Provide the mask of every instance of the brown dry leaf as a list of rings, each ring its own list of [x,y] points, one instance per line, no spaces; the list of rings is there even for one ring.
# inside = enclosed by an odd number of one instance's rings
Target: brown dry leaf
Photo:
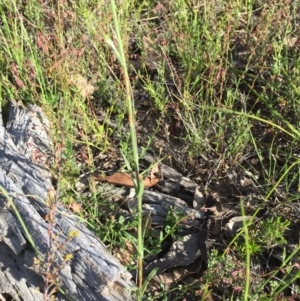
[[[179,268],[171,270],[170,270],[164,273],[165,274],[156,275],[152,278],[149,284],[149,288],[153,290],[159,289],[161,284],[163,284],[166,289],[168,289],[172,286],[173,286],[184,278],[188,276],[190,272],[188,268]]]
[[[94,176],[95,180],[101,181],[102,182],[106,182],[110,184],[113,184],[128,187],[134,187],[134,184],[131,176],[129,173],[121,172],[115,172],[114,174],[110,175],[104,175],[99,173],[95,175]],[[156,178],[155,180],[152,180],[148,177],[144,179],[144,186],[147,188],[151,187],[157,184],[158,183],[160,179]],[[143,180],[143,176],[141,174],[140,176],[140,180]]]
[[[44,274],[44,276],[47,280],[48,281],[51,283],[53,283],[57,280],[58,276],[54,273],[52,273],[48,271],[47,270]]]
[[[158,164],[155,164],[152,168],[150,172],[149,179],[150,177],[150,181],[156,181],[156,180],[161,178],[161,168],[160,164],[156,163]]]
[[[54,200],[55,198],[55,194],[56,194],[54,189],[52,186],[48,191],[48,197],[50,200]]]
[[[155,275],[151,280],[149,284],[148,288],[153,291],[159,290],[161,286],[161,284],[168,290],[172,284],[176,284],[176,283],[173,278],[166,274],[162,274],[164,275]]]
[[[82,205],[78,203],[74,202],[71,204],[71,208],[74,213],[79,213],[81,211],[82,207]]]
[[[82,207],[83,206],[79,203],[75,202],[73,198],[71,196],[68,200],[68,208],[72,210],[75,213],[79,213],[81,211]]]
[[[290,35],[286,36],[283,40],[283,43],[287,46],[289,47],[293,47],[297,45],[297,42],[299,42],[299,38],[297,37],[293,37]]]
[[[134,187],[133,181],[131,176],[129,173],[121,172],[117,172],[112,175],[106,176],[104,176],[106,181],[111,184],[114,184],[129,187]]]
[[[77,75],[72,75],[70,80],[71,84],[75,86],[76,87],[83,98],[86,98],[92,95],[96,89],[91,83],[90,81],[89,81],[81,75],[79,74],[75,74]]]
[[[125,242],[125,249],[120,247],[116,251],[115,249],[114,255],[120,262],[121,264],[125,265],[129,264],[131,260],[131,256],[135,254],[136,253],[136,249],[134,245],[131,241],[127,240]]]
[[[64,150],[64,144],[63,144],[59,142],[58,141],[55,145],[54,150],[54,161],[56,165],[56,166],[60,166],[60,163],[62,159],[62,154]]]
[[[25,85],[21,79],[20,79],[18,70],[19,68],[18,66],[14,61],[11,65],[11,71],[16,84],[18,88],[25,89]]]
[[[42,50],[43,54],[48,55],[49,53],[49,48],[50,38],[46,36],[41,32],[39,32],[37,36],[36,44],[38,48]]]
[[[144,186],[147,188],[151,187],[156,185],[160,180],[159,178],[156,178],[152,180],[148,177],[144,179]]]

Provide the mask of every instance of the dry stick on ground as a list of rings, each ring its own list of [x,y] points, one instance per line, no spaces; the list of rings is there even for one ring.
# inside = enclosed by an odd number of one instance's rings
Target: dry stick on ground
[[[59,274],[60,267],[53,269],[53,265],[55,260],[55,246],[59,249],[64,247],[69,241],[64,242],[62,246],[59,246],[57,243],[55,234],[55,217],[58,207],[59,196],[61,179],[62,169],[62,147],[60,150],[60,155],[58,165],[58,173],[57,190],[55,194],[54,190],[49,190],[47,203],[50,209],[45,219],[48,223],[48,234],[49,236],[47,253],[44,260],[45,272],[41,271],[44,279],[44,301],[51,300],[52,294],[54,294],[59,287],[60,283],[55,279],[59,278]],[[64,133],[65,132],[61,131],[61,140],[64,144]],[[52,145],[48,145],[49,153],[51,154]],[[62,262],[61,267],[66,263]]]
[[[46,127],[47,123],[38,107],[32,106],[27,109],[22,108],[13,103],[10,107],[9,120],[6,129],[0,117],[0,184],[9,194],[34,241],[39,254],[43,256],[47,253],[49,236],[48,231],[48,225],[45,219],[50,210],[46,203],[49,192],[53,189],[49,170],[34,162],[42,163],[52,151]],[[79,300],[84,301],[99,300],[131,300],[130,291],[134,286],[131,281],[131,275],[108,251],[98,238],[82,224],[78,218],[70,215],[68,211],[62,207],[58,207],[55,217],[55,234],[60,245],[66,244],[63,250],[54,249],[57,266],[63,265],[59,272],[62,288],[66,294],[57,294],[57,300]],[[34,259],[37,255],[29,244],[25,234],[11,207],[7,207],[7,200],[4,195],[0,195],[0,298],[10,298],[15,300],[42,301],[44,297],[39,285],[43,282],[42,278],[34,269]],[[64,254],[73,254],[73,259],[64,263]],[[69,236],[71,231],[78,231],[78,236],[70,241]]]

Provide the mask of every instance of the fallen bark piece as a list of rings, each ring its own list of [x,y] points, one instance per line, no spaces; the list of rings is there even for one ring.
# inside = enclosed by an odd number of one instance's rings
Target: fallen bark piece
[[[237,233],[239,231],[243,228],[244,223],[246,223],[250,221],[252,217],[250,216],[238,216],[231,218],[226,225],[226,235],[230,238],[234,237]]]
[[[178,197],[192,203],[194,198],[195,190],[197,185],[193,181],[187,177],[185,177],[180,173],[171,167],[165,164],[161,163],[160,162],[161,177],[162,179],[157,186],[157,189],[164,193],[167,193]],[[149,153],[145,153],[143,160],[147,162],[147,164],[152,164],[156,162],[153,156],[152,157]]]
[[[157,269],[155,275],[160,275],[168,269],[173,268],[179,266],[184,267],[182,266],[187,266],[192,263],[201,256],[201,250],[200,245],[205,243],[205,238],[199,233],[193,233],[185,236],[181,239],[174,242],[171,247],[168,253],[163,257],[154,261],[148,265],[145,269],[145,275],[149,274],[152,270]]]
[[[180,183],[171,181],[163,180],[162,181],[161,180],[157,186],[157,189],[163,193],[173,195],[177,195],[177,192],[178,194],[180,187]]]
[[[162,274],[158,275],[155,275],[151,280],[148,287],[150,289],[153,291],[159,290],[161,288],[161,284],[163,284],[164,288],[168,290],[172,287],[173,287],[180,281],[181,281],[190,275],[199,272],[201,268],[201,257],[194,262],[190,264],[186,267],[181,267],[173,268],[168,270]]]
[[[49,203],[49,191],[53,191],[51,180],[51,175],[48,169],[40,165],[46,163],[52,157],[50,152],[52,143],[49,143],[47,124],[41,111],[34,106],[27,109],[12,103],[9,118],[8,125],[6,130],[0,117],[0,186],[9,196],[9,201],[4,194],[0,194],[0,299],[13,300],[40,301],[44,300],[44,294],[41,286],[44,282],[40,272],[43,271],[43,263],[37,268],[34,263],[36,257],[45,258],[49,248],[49,225],[45,218],[50,212]],[[56,240],[52,247],[51,251],[55,260],[53,264],[58,268],[61,287],[65,294],[57,293],[55,300],[108,301],[132,301],[131,292],[135,287],[131,280],[132,276],[108,251],[104,245],[76,216],[72,215],[63,207],[56,203],[55,224],[53,231]],[[37,252],[34,251],[24,230],[16,216],[11,201],[12,201],[34,242]],[[64,260],[66,254],[70,254],[74,257],[68,261]],[[70,233],[76,232],[77,236],[70,240]],[[42,150],[38,148],[41,140],[43,143]]]
[[[157,213],[158,215],[162,215],[164,216],[171,208],[175,211],[181,212],[183,216],[189,217],[192,219],[202,219],[205,217],[205,213],[201,210],[196,210],[191,208],[187,205],[185,201],[184,201],[179,198],[164,194],[154,191],[145,191],[143,195],[143,203],[148,205],[150,209],[152,205],[156,205],[160,206],[161,209]],[[163,214],[159,214],[160,211]]]
[[[202,192],[199,188],[200,187],[196,187],[195,192],[195,194],[193,202],[193,208],[197,210],[199,210],[203,207],[205,207],[206,203],[206,198]]]

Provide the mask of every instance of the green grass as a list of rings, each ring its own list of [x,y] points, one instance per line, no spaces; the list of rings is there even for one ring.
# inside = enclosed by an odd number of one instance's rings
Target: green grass
[[[53,168],[54,179],[58,173],[60,150],[63,158],[61,188],[61,197],[67,204],[71,198],[83,205],[81,215],[112,250],[130,236],[137,225],[132,219],[106,219],[117,214],[118,209],[96,184],[90,182],[89,195],[76,191],[75,184],[80,174],[107,166],[116,167],[119,159],[122,167],[137,175],[140,171],[138,146],[150,149],[174,167],[179,168],[206,187],[221,182],[228,174],[228,169],[247,172],[259,195],[238,196],[243,200],[245,214],[262,218],[267,214],[259,229],[267,234],[258,237],[255,231],[256,224],[246,225],[240,235],[228,246],[226,254],[212,252],[210,262],[213,271],[221,263],[227,279],[233,271],[247,272],[246,282],[240,277],[229,280],[237,283],[219,292],[212,282],[217,282],[208,271],[198,279],[197,285],[184,285],[181,289],[173,288],[178,299],[191,295],[207,298],[238,300],[279,300],[292,291],[287,289],[299,275],[292,268],[295,263],[289,253],[277,267],[266,269],[265,273],[274,275],[269,280],[261,273],[262,285],[258,286],[249,274],[253,259],[257,259],[255,250],[260,250],[264,259],[269,258],[274,250],[274,242],[268,239],[272,226],[283,250],[290,243],[296,243],[291,231],[300,224],[293,213],[299,199],[300,175],[299,171],[300,111],[299,1],[238,1],[191,1],[175,0],[156,3],[149,1],[126,1],[112,10],[109,1],[37,1],[2,0],[0,6],[1,75],[0,86],[0,102],[4,108],[10,99],[41,105],[52,121],[52,134],[55,141],[56,158]],[[150,243],[146,238],[143,247],[142,216],[139,212],[138,240],[132,239],[138,246],[139,268],[141,272],[144,254],[152,253],[148,246],[159,251],[162,241],[158,237]],[[140,131],[140,114],[152,118],[146,133]],[[167,300],[168,293],[163,290],[152,300]],[[135,186],[140,197],[139,208],[140,213],[142,189],[138,180]],[[142,277],[140,273],[139,290],[142,299]],[[162,137],[166,140],[162,146],[155,143]],[[139,104],[143,96],[149,104]],[[276,276],[279,270],[285,271],[285,275]],[[107,124],[111,118],[117,127]],[[176,152],[177,147],[181,148],[180,157]]]

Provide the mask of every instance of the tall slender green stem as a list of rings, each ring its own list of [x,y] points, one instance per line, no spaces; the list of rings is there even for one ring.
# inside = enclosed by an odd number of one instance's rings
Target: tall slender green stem
[[[118,21],[116,5],[114,0],[111,0],[112,14],[113,12],[114,27],[116,34],[118,46],[117,49],[110,39],[106,38],[107,43],[111,46],[121,65],[123,69],[123,77],[125,85],[126,91],[126,107],[127,105],[129,123],[133,158],[134,169],[132,172],[134,185],[138,202],[138,268],[138,300],[141,300],[142,296],[143,276],[143,265],[144,249],[143,244],[142,221],[142,205],[143,185],[143,181],[140,181],[139,174],[139,158],[136,135],[135,123],[134,108],[134,104],[132,100],[132,94],[130,82],[128,73],[126,57],[125,56],[124,47],[121,36],[120,31],[119,21]]]

